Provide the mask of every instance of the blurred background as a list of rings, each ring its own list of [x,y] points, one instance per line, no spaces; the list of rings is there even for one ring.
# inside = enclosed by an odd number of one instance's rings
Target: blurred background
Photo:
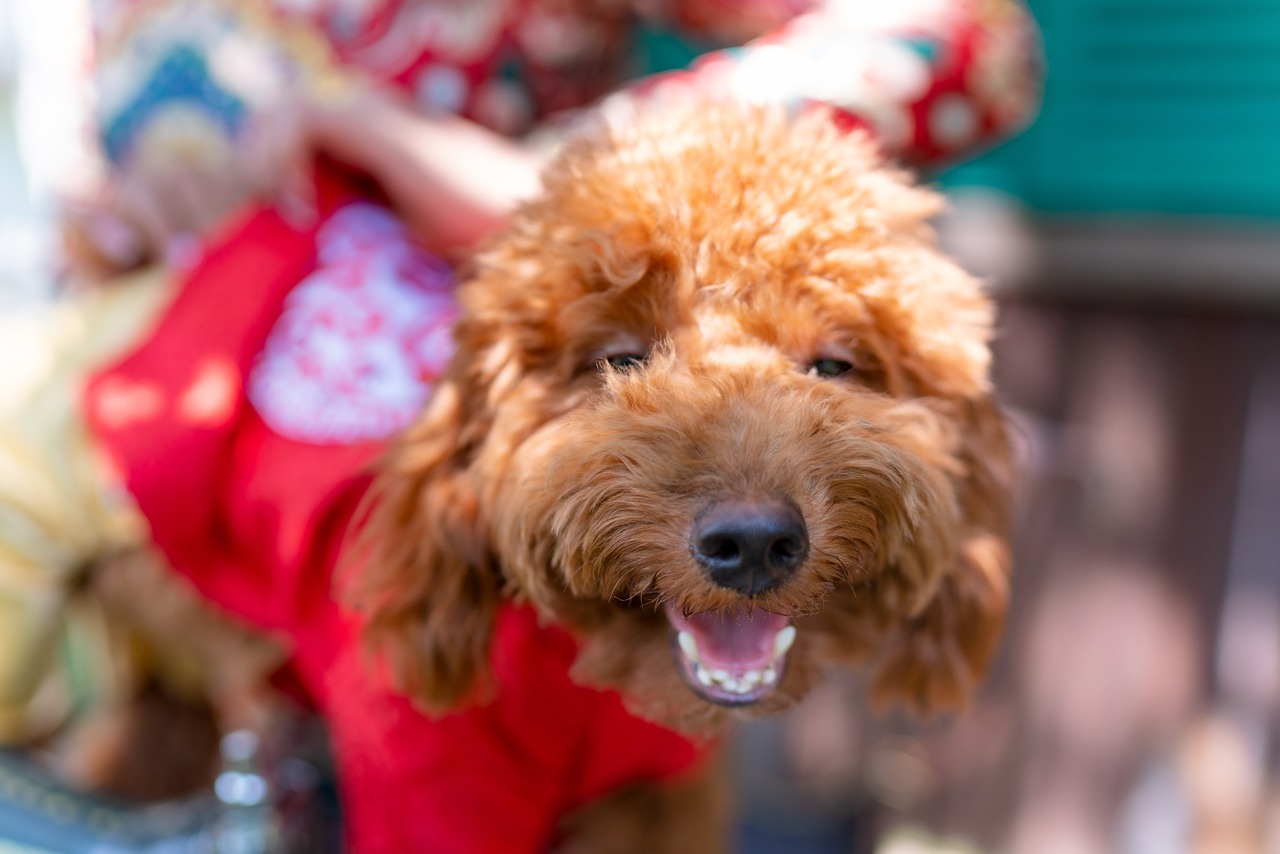
[[[1280,4],[1271,0],[1032,0],[1045,43],[1047,81],[1041,117],[1024,136],[939,178],[953,202],[940,228],[952,251],[996,288],[1002,309],[996,364],[998,388],[1017,425],[1025,461],[1010,625],[997,666],[967,716],[929,725],[895,720],[867,723],[850,739],[857,757],[829,750],[808,728],[858,718],[834,711],[857,694],[816,698],[777,734],[797,768],[846,782],[865,799],[857,850],[1154,854],[1158,852],[1280,852],[1280,292]],[[801,815],[823,801],[790,791]],[[810,850],[848,851],[842,842]]]
[[[740,851],[747,852],[1016,852],[1020,854],[1278,854],[1280,845],[1280,0],[1035,0],[1029,4],[1042,27],[1048,71],[1044,105],[1037,124],[1015,141],[937,179],[954,200],[939,228],[952,251],[991,282],[1002,304],[996,375],[1024,456],[1010,631],[989,680],[965,715],[929,722],[866,713],[856,678],[836,679],[784,718],[744,727],[730,757],[739,786]],[[85,25],[78,0],[0,0],[0,311],[20,311],[52,294],[58,265],[54,224],[55,198],[84,162],[79,116]],[[653,32],[645,47],[653,64],[678,63],[692,48]]]
[[[1029,4],[1042,28],[1048,70],[1041,117],[1025,136],[939,178],[953,199],[941,233],[966,266],[989,278],[1002,303],[996,381],[1017,425],[1025,460],[1010,627],[995,671],[967,716],[928,727],[903,721],[868,725],[856,737],[857,759],[825,750],[800,721],[832,719],[826,696],[798,711],[791,731],[793,762],[845,779],[867,799],[862,850],[1063,852],[1280,852],[1280,318],[1280,20],[1280,3],[1267,0],[1038,0]]]

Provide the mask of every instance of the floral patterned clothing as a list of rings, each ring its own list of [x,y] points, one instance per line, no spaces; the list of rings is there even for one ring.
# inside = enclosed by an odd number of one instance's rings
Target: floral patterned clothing
[[[643,20],[725,46],[704,56],[686,73],[665,77],[662,84],[714,89],[750,100],[835,106],[846,123],[869,126],[890,153],[919,166],[945,163],[1012,133],[1031,119],[1038,100],[1038,45],[1031,21],[1016,0],[908,0],[884,5],[857,0],[370,0],[276,0],[274,17],[249,0],[116,0],[112,27],[104,27],[99,63],[99,122],[108,156],[119,164],[136,148],[155,159],[167,148],[221,150],[233,147],[251,113],[302,89],[324,90],[342,79],[359,79],[402,88],[424,111],[461,114],[503,134],[522,135],[550,117],[592,103],[648,70],[636,66],[636,24]]]

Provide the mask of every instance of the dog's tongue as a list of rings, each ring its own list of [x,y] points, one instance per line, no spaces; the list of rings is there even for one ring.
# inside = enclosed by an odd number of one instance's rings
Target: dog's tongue
[[[776,644],[780,632],[788,626],[788,618],[757,609],[750,612],[744,608],[720,612],[707,612],[686,617],[677,610],[669,607],[667,611],[669,620],[678,632],[689,632],[695,638],[699,655],[704,666],[736,672],[766,667],[777,658]]]

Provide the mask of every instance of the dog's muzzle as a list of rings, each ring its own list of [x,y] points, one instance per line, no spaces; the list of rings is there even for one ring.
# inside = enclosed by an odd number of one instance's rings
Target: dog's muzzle
[[[669,603],[665,611],[673,629],[675,652],[681,671],[691,688],[705,699],[721,705],[740,706],[752,704],[771,692],[781,679],[788,652],[797,636],[787,617],[761,610],[750,600],[787,582],[801,567],[809,555],[809,534],[802,514],[789,500],[773,497],[742,499],[718,499],[696,517],[690,537],[691,555],[715,585],[742,594],[744,601],[732,609],[686,614]]]

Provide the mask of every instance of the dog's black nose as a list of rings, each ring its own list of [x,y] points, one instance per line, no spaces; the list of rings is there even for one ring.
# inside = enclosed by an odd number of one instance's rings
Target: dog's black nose
[[[808,533],[803,517],[793,505],[781,499],[769,498],[753,500],[727,500],[716,502],[697,517],[692,534],[692,551],[695,558],[707,571],[712,581],[719,585],[749,595],[755,595],[776,587],[788,578],[806,559],[809,549]]]

